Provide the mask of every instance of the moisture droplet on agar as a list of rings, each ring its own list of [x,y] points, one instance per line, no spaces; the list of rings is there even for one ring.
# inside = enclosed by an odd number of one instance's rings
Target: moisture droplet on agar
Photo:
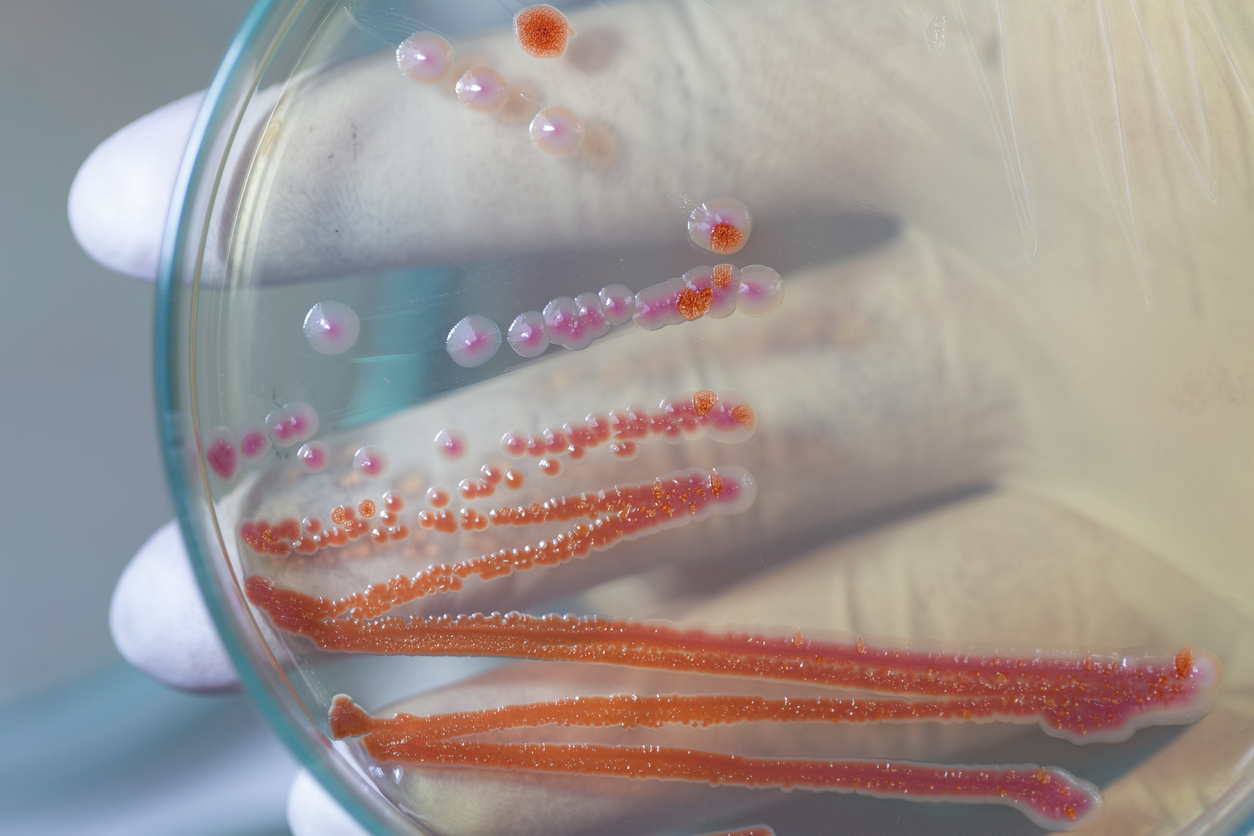
[[[459,459],[468,451],[469,445],[467,438],[461,431],[455,429],[447,428],[439,431],[434,440],[435,453],[441,458],[447,461],[453,461]]]
[[[584,127],[581,120],[569,109],[562,107],[550,107],[540,110],[530,122],[529,131],[532,140],[538,148],[552,155],[561,156],[570,154],[578,150],[582,144],[584,136]]]
[[[279,447],[286,447],[308,440],[318,431],[319,419],[315,410],[307,403],[295,401],[274,410],[266,416],[265,423],[271,438]]]
[[[310,345],[318,352],[325,355],[335,355],[343,353],[352,347],[357,340],[360,332],[360,318],[348,305],[334,301],[325,301],[316,304],[309,310],[304,320],[303,328],[305,336]]]
[[[514,26],[519,45],[529,55],[540,58],[550,58],[562,56],[566,50],[569,39],[574,33],[563,13],[551,5],[537,4],[523,9],[515,15]]]
[[[771,268],[763,265],[750,265],[740,269],[740,281],[737,299],[737,310],[749,316],[759,317],[769,314],[778,308],[783,299],[784,290],[782,278],[778,272]]]
[[[752,230],[752,216],[745,204],[733,198],[718,198],[704,203],[692,212],[688,222],[688,229],[691,240],[702,248],[721,255],[733,253],[741,249],[746,242]]]
[[[265,426],[259,421],[251,420],[243,423],[237,427],[236,433],[239,440],[238,445],[241,456],[245,462],[252,463],[263,457],[270,448],[270,443]]]
[[[432,33],[414,33],[397,47],[397,61],[399,69],[408,77],[423,84],[437,83],[447,76],[452,60],[452,50],[448,43],[441,37]]]
[[[480,315],[469,315],[460,320],[450,331],[446,340],[446,348],[450,356],[458,365],[469,368],[477,367],[488,361],[497,351],[501,343],[501,334],[499,328],[492,320]]]
[[[508,328],[506,339],[510,346],[522,357],[529,358],[538,356],[548,349],[550,340],[544,326],[544,318],[538,311],[527,311],[517,316]]]
[[[219,427],[213,431],[205,448],[205,460],[211,471],[222,480],[228,481],[235,475],[238,463],[238,455],[234,436],[229,429]]]
[[[506,100],[506,83],[501,74],[490,68],[482,66],[473,66],[458,79],[455,91],[460,102],[470,110],[481,113],[494,113],[502,109]]]
[[[331,453],[328,445],[319,441],[313,441],[305,444],[297,451],[296,457],[302,469],[307,473],[314,474],[322,472],[329,466]]]
[[[380,447],[372,445],[367,445],[360,448],[353,457],[353,466],[356,471],[367,478],[374,478],[383,474],[387,470],[388,460],[386,452]]]

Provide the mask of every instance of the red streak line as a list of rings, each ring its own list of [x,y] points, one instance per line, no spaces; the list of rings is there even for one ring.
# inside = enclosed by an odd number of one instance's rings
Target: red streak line
[[[368,735],[363,742],[371,756],[383,762],[422,765],[459,765],[485,768],[702,782],[718,786],[826,790],[917,800],[998,803],[1013,806],[1047,821],[1066,823],[1082,818],[1099,804],[1096,789],[1061,770],[1046,770],[1034,765],[992,767],[853,760],[829,761],[812,759],[755,757],[653,745],[634,746],[593,744],[491,743],[464,741],[423,741],[383,731]]]

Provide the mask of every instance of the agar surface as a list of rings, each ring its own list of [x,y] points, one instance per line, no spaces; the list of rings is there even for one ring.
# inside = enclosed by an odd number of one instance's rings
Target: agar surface
[[[488,461],[449,489],[435,484],[425,491],[426,507],[406,514],[404,497],[393,491],[330,508],[328,526],[317,516],[241,522],[238,537],[261,561],[309,556],[359,543],[359,551],[394,548],[408,538],[465,544],[463,555],[334,599],[283,588],[260,573],[246,577],[245,594],[276,627],[328,651],[384,655],[474,656],[609,665],[805,686],[804,696],[781,698],[727,694],[631,694],[584,696],[444,714],[372,716],[346,695],[336,696],[328,718],[335,738],[359,737],[366,753],[382,763],[459,766],[853,793],[906,800],[1008,805],[1048,830],[1073,830],[1095,820],[1103,805],[1098,787],[1059,768],[1034,764],[976,765],[759,756],[655,745],[497,741],[474,736],[521,729],[703,727],[755,723],[1029,723],[1073,743],[1122,741],[1143,725],[1193,722],[1206,712],[1220,675],[1213,656],[1188,648],[1157,654],[982,650],[972,647],[877,644],[858,636],[843,640],[728,630],[720,632],[650,621],[567,615],[494,614],[395,615],[392,609],[542,567],[553,569],[636,539],[746,511],[756,500],[758,485],[751,473],[735,465],[678,469],[635,482],[484,510],[468,505],[453,511],[453,496],[470,504],[526,485],[524,472]],[[768,265],[705,264],[636,292],[621,284],[552,299],[539,310],[521,312],[509,325],[505,339],[520,357],[539,357],[553,344],[577,352],[629,322],[650,331],[699,319],[770,315],[783,301],[784,279]],[[510,430],[501,437],[500,452],[550,478],[578,471],[578,462],[600,447],[616,460],[633,459],[647,442],[677,443],[702,436],[728,444],[751,438],[759,418],[744,395],[702,388],[664,398],[656,409],[634,406],[526,433]],[[737,198],[709,199],[691,211],[686,228],[693,245],[718,255],[731,255],[746,246],[754,224],[749,208]],[[560,57],[573,33],[563,15],[551,6],[531,6],[514,17],[519,46],[534,57]],[[527,129],[534,146],[554,156],[577,155],[585,138],[583,120],[570,109],[551,105],[536,112]],[[341,354],[356,341],[358,320],[348,307],[324,301],[306,315],[306,338],[320,354]],[[479,367],[495,354],[503,338],[496,322],[470,314],[448,332],[445,350],[461,367]],[[433,33],[415,33],[397,51],[398,66],[410,79],[428,84],[444,79],[452,64],[452,47]],[[499,113],[509,92],[499,71],[476,64],[455,83],[456,98],[471,112]],[[268,441],[281,448],[311,438],[319,424],[312,407],[294,401],[267,415]],[[210,468],[225,481],[256,451],[255,427],[245,454],[245,435],[222,429],[210,438],[204,455]],[[387,452],[367,445],[353,459],[356,474],[373,479],[386,473]],[[465,436],[449,427],[435,438],[436,456],[458,462],[469,450]],[[327,468],[330,448],[311,440],[296,455],[308,474]],[[725,836],[774,836],[769,827],[753,826]],[[495,536],[520,545],[480,549],[473,546]],[[815,688],[839,689],[840,696],[814,695]],[[537,525],[545,537],[525,542]]]
[[[279,587],[260,574],[246,578],[245,595],[278,627],[329,651],[377,654],[482,656],[587,663],[757,679],[858,692],[860,696],[773,699],[720,694],[586,697],[427,717],[373,718],[341,696],[331,710],[336,736],[362,736],[370,757],[393,764],[449,765],[858,793],[915,800],[1010,805],[1047,829],[1074,829],[1092,820],[1102,808],[1097,788],[1060,769],[1031,765],[977,766],[879,761],[770,758],[659,746],[488,742],[461,739],[484,731],[548,726],[661,728],[665,724],[979,722],[1036,723],[1049,734],[1078,742],[1123,740],[1140,726],[1194,721],[1206,711],[1219,674],[1214,658],[1187,648],[1161,655],[981,651],[965,647],[878,646],[858,637],[845,641],[734,632],[718,633],[644,621],[519,613],[396,617],[388,612],[413,600],[457,592],[469,582],[481,583],[614,549],[619,543],[747,510],[757,497],[757,483],[743,468],[721,466],[664,473],[651,480],[491,510],[419,510],[411,521],[434,536],[562,524],[559,533],[519,547],[502,548],[396,577],[340,599],[319,598]],[[664,399],[656,411],[633,408],[526,435],[507,433],[502,450],[555,463],[558,453],[633,443],[656,437],[675,442],[704,433],[728,442],[744,441],[757,421],[741,395],[705,389]],[[239,537],[257,554],[278,558],[339,548],[359,538],[384,547],[410,536],[401,495],[389,491],[377,504],[370,498],[331,509],[329,529],[315,517],[242,523]],[[463,499],[480,499],[512,481],[507,470],[489,463],[458,486]],[[426,496],[432,507],[449,503],[448,493],[435,487]]]

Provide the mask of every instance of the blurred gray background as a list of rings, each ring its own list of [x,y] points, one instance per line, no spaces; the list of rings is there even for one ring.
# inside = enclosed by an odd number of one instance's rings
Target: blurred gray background
[[[1,0],[0,16],[0,285],[5,293],[0,343],[0,430],[3,434],[3,580],[0,590],[0,738],[0,834],[286,834],[282,807],[296,765],[241,698],[198,698],[167,692],[124,664],[113,649],[106,621],[112,586],[128,560],[149,535],[172,516],[156,437],[151,376],[154,285],[111,274],[85,257],[72,238],[66,215],[67,192],[78,167],[95,146],[128,122],[176,98],[206,87],[251,0]]]

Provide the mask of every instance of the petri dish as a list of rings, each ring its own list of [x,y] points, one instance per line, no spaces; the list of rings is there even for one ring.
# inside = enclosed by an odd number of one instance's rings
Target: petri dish
[[[163,255],[156,358],[165,455],[196,573],[244,682],[273,726],[345,808],[375,833],[482,834],[827,833],[835,820],[861,833],[1237,833],[1249,828],[1254,580],[1246,567],[1254,525],[1254,333],[1249,280],[1251,194],[1248,11],[1236,3],[1171,9],[763,2],[584,3],[528,10],[514,3],[272,2],[256,6],[214,80],[184,164]]]

